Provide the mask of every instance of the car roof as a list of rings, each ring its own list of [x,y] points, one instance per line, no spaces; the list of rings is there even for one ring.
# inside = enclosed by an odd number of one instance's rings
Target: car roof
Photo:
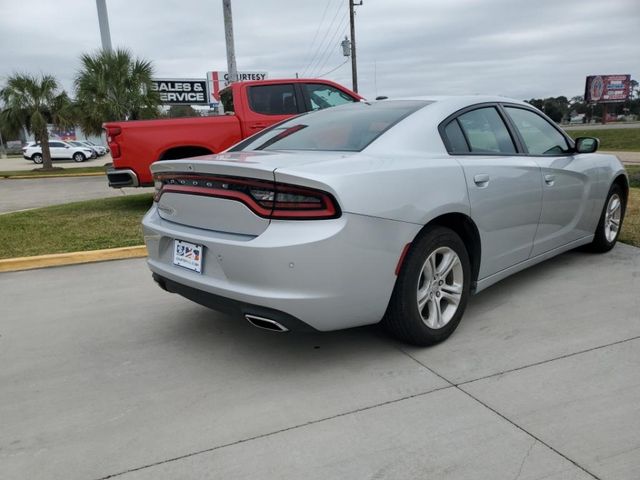
[[[457,109],[464,108],[475,104],[486,103],[507,103],[518,104],[531,107],[531,105],[523,101],[507,97],[494,95],[452,95],[448,96],[440,95],[430,95],[426,96],[415,96],[407,97],[389,98],[388,100],[420,100],[427,101],[439,104],[441,106],[451,107]]]
[[[365,151],[371,154],[380,153],[384,154],[390,151],[409,151],[430,152],[436,154],[447,154],[438,131],[438,125],[448,117],[465,108],[475,105],[487,103],[503,103],[521,105],[532,109],[532,106],[522,101],[502,96],[478,95],[444,96],[430,95],[432,96],[416,96],[379,100],[383,102],[398,100],[406,100],[430,102],[396,124],[368,146]]]

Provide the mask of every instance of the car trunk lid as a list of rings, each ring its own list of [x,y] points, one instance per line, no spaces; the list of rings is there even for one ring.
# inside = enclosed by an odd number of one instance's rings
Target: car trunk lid
[[[266,200],[270,192],[275,190],[274,172],[277,168],[323,161],[343,154],[338,152],[274,152],[252,151],[211,155],[188,159],[157,162],[152,165],[151,169],[156,181],[156,189],[162,188],[156,197],[159,214],[163,219],[183,225],[228,233],[258,236],[269,226],[271,208]]]

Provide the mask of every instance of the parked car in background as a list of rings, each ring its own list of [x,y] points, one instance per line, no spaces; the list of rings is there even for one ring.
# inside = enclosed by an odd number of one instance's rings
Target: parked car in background
[[[277,331],[308,329],[326,331],[382,322],[395,336],[422,346],[444,340],[456,329],[471,293],[478,292],[516,272],[568,250],[585,245],[595,252],[606,252],[615,245],[623,221],[629,186],[624,167],[614,155],[596,154],[597,138],[570,139],[553,121],[527,103],[500,97],[435,97],[350,104],[295,117],[247,139],[222,154],[153,163],[156,197],[143,222],[149,266],[159,286],[209,307],[245,318],[255,326]]]
[[[102,145],[99,145],[87,140],[78,140],[78,142],[91,148],[95,150],[98,156],[102,156],[106,154],[107,152],[107,148]]]
[[[67,142],[54,140],[49,142],[49,146],[52,160],[72,159],[76,162],[83,162],[95,154],[93,150],[85,146],[77,146]],[[42,149],[40,144],[35,142],[29,142],[22,150],[24,158],[32,161],[37,164],[43,163]]]
[[[241,140],[273,124],[302,113],[348,103],[359,102],[363,97],[336,83],[321,79],[279,79],[235,83],[223,90],[220,95],[225,115],[203,117],[113,122],[104,124],[113,161],[113,165],[107,169],[107,177],[110,186],[115,188],[153,185],[153,181],[149,167],[154,161],[176,159],[221,152]]]
[[[87,145],[83,142],[79,141],[72,141],[70,140],[66,142],[73,146],[90,149],[92,153],[91,158],[96,158],[99,156],[96,148],[92,146]]]

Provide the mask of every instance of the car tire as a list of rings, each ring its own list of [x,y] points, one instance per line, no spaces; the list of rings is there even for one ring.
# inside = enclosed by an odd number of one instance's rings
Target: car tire
[[[37,154],[33,154],[31,158],[34,163],[37,164],[42,164],[43,162],[43,158],[42,154],[41,154],[35,153]]]
[[[615,246],[621,230],[626,208],[626,200],[622,188],[617,184],[613,184],[608,193],[592,243],[587,246],[587,250],[597,253],[603,253],[611,250]]]
[[[78,163],[83,162],[86,160],[86,156],[82,153],[80,152],[76,152],[73,156],[73,160]]]
[[[421,346],[431,345],[443,341],[451,335],[458,325],[466,307],[471,285],[471,272],[469,256],[463,241],[453,230],[439,226],[426,229],[414,242],[404,260],[386,313],[382,323],[392,335],[406,342]]]

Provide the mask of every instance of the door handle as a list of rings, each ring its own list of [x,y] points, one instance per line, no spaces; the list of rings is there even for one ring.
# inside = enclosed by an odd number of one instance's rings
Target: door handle
[[[270,125],[269,124],[263,123],[254,123],[251,128],[257,129],[261,129],[265,128]]]
[[[547,185],[552,186],[554,185],[555,177],[555,175],[547,174],[545,175],[544,176],[544,180]]]
[[[474,182],[478,187],[483,188],[487,186],[490,180],[490,176],[487,174],[478,174],[474,176]]]

